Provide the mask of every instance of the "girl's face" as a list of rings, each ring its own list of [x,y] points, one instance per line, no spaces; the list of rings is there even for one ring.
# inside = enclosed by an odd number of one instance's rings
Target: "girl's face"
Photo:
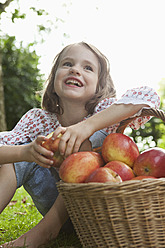
[[[54,82],[54,89],[56,93],[59,97],[63,104],[66,101],[77,101],[77,103],[85,104],[89,100],[92,98],[96,91],[98,81],[99,69],[99,63],[98,59],[94,53],[84,46],[79,44],[77,44],[65,49],[61,57],[61,60],[57,69]]]

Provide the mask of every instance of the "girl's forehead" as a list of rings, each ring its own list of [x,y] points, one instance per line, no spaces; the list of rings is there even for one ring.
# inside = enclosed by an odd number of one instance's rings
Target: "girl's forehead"
[[[94,62],[95,61],[97,61],[98,64],[98,59],[96,55],[88,48],[81,44],[74,44],[70,46],[65,49],[62,54],[61,57],[62,60],[68,57],[69,58],[78,58],[83,59],[90,60]]]

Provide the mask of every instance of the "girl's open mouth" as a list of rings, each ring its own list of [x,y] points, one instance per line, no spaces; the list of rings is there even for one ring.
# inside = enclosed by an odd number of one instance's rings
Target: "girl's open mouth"
[[[64,82],[68,85],[73,85],[78,87],[82,87],[83,85],[80,81],[73,79],[68,79]]]

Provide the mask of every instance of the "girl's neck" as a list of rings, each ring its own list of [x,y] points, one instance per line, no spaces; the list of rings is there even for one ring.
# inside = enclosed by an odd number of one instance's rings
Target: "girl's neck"
[[[64,126],[69,126],[77,123],[83,120],[88,114],[83,105],[84,104],[76,105],[78,104],[73,105],[75,104],[67,104],[67,105],[63,107],[64,111],[65,112],[61,115],[58,115],[58,119],[61,125]]]

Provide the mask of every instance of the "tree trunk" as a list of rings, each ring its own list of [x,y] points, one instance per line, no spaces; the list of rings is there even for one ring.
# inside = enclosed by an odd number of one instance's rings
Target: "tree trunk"
[[[2,55],[0,50],[0,131],[6,131],[7,127],[6,125],[5,114],[5,110],[4,95],[4,89],[3,85],[2,72]]]
[[[2,51],[0,48],[0,131],[6,131],[7,127],[5,117],[5,111],[4,94],[3,80],[2,69]],[[3,3],[0,3],[0,21],[1,19],[1,15],[4,11],[5,12],[6,7],[10,6],[8,5],[14,0],[7,0]]]

